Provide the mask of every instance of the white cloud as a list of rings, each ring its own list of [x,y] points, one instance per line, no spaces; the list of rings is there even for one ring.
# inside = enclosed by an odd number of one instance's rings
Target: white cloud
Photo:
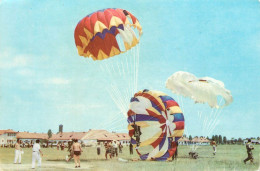
[[[7,69],[19,67],[24,67],[28,65],[29,64],[29,60],[31,57],[31,55],[25,54],[19,54],[15,53],[15,50],[11,48],[7,48],[7,49],[2,52],[1,51],[0,60],[0,68]]]
[[[22,76],[34,76],[35,74],[32,70],[28,69],[20,69],[22,70],[18,70],[17,73],[18,74]]]
[[[82,115],[87,114],[85,113],[91,114],[89,113],[93,112],[93,110],[101,108],[105,107],[103,106],[105,105],[97,104],[91,104],[88,103],[84,104],[66,104],[58,105],[57,108],[61,113],[73,114]]]
[[[51,78],[41,81],[45,84],[49,84],[62,85],[68,84],[71,82],[69,80],[62,78]]]
[[[28,58],[24,55],[19,55],[13,58],[9,57],[1,57],[0,64],[0,68],[4,68],[5,69],[19,67],[24,67],[28,65]]]

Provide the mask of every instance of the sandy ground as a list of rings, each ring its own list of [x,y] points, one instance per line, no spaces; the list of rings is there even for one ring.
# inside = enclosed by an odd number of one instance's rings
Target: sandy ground
[[[82,163],[80,168],[75,168],[74,163],[62,164],[58,164],[55,162],[44,162],[41,167],[37,167],[37,164],[35,168],[36,169],[31,169],[31,164],[0,164],[0,171],[11,170],[17,170],[21,171],[28,170],[62,170],[93,170],[93,166],[85,163]]]

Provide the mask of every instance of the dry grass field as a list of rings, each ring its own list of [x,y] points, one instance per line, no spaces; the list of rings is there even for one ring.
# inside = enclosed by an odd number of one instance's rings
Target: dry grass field
[[[248,163],[245,165],[242,160],[247,157],[247,154],[244,145],[219,145],[218,147],[216,156],[213,156],[211,146],[200,146],[197,150],[199,157],[197,160],[189,158],[188,153],[190,150],[190,146],[179,146],[179,154],[178,159],[172,162],[139,161],[132,161],[132,159],[138,159],[137,154],[131,155],[130,156],[128,147],[124,147],[123,153],[119,153],[119,156],[112,159],[106,160],[104,156],[104,150],[103,148],[99,157],[96,153],[96,148],[92,147],[85,147],[81,159],[81,168],[74,168],[74,162],[71,161],[67,163],[64,157],[68,154],[67,151],[57,151],[54,147],[53,149],[49,148],[42,149],[44,155],[42,159],[42,167],[34,170],[86,170],[109,171],[159,171],[157,170],[169,171],[173,170],[180,171],[208,171],[217,170],[226,171],[230,170],[235,171],[235,170],[248,171],[259,170],[260,150],[260,146],[255,146],[255,150],[253,152],[255,160],[253,164]],[[22,164],[13,164],[14,154],[14,149],[6,148],[0,148],[0,170],[31,170],[31,149],[25,148],[22,157]],[[118,157],[127,160],[127,162],[118,161]]]

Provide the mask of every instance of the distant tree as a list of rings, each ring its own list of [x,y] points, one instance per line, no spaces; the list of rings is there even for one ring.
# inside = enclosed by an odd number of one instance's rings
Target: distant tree
[[[211,141],[212,139],[212,141],[215,140],[215,136],[213,134],[212,137]]]
[[[241,144],[239,145],[243,144],[243,142],[242,138],[238,138],[238,144]]]
[[[48,134],[48,138],[51,138],[53,133],[52,132],[50,128],[47,133]]]
[[[219,144],[222,144],[222,142],[223,144],[222,137],[220,134],[218,138],[219,138]]]
[[[226,144],[227,144],[227,139],[225,135],[223,138],[223,143]]]
[[[219,139],[218,135],[215,135],[214,137],[217,144],[219,144]]]
[[[230,143],[233,144],[234,144],[234,138],[231,138]]]
[[[208,135],[206,138],[209,140],[209,139]]]
[[[189,135],[189,140],[192,140],[192,137],[193,136]]]

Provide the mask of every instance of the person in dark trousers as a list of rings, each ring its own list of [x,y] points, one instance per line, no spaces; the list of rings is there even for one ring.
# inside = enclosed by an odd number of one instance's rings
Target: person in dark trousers
[[[119,146],[119,153],[122,153],[122,150],[123,146],[120,141]]]
[[[250,160],[251,163],[253,163],[253,159],[254,161],[252,150],[254,150],[254,147],[252,146],[251,139],[248,139],[248,141],[246,145],[247,152],[248,156],[244,161],[245,165],[247,161]]]
[[[140,137],[142,133],[140,127],[141,126],[136,125],[134,120],[134,124],[132,126],[134,129],[134,137],[136,137],[137,147],[139,147],[140,143]]]
[[[100,155],[101,150],[101,146],[100,142],[98,142],[97,147],[97,155]]]
[[[66,161],[68,162],[73,158],[74,154],[73,150],[72,149],[73,141],[69,141],[68,144],[68,150],[69,154],[70,155],[66,156]]]
[[[172,160],[177,159],[178,155],[178,142],[174,142],[176,143],[172,146],[175,146],[176,148],[176,150],[172,157]]]
[[[130,151],[130,155],[134,154],[133,153],[133,146],[131,142],[129,146]]]

